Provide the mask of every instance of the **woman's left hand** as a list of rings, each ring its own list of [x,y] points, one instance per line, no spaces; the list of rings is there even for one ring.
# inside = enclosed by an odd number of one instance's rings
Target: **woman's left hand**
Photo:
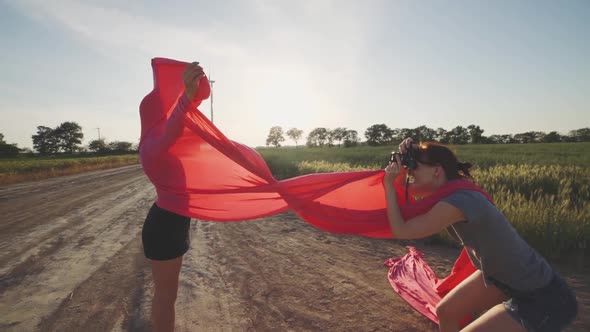
[[[386,168],[385,169],[385,174],[383,180],[384,184],[393,184],[394,180],[401,171],[402,167],[401,162],[399,155],[396,155],[396,162],[390,162]]]

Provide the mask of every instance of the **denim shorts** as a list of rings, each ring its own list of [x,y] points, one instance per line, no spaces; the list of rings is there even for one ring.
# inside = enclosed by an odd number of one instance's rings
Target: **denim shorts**
[[[561,276],[555,274],[549,284],[541,288],[530,291],[521,291],[513,289],[506,285],[492,278],[488,278],[489,281],[510,297],[510,299],[504,303],[507,312],[529,332],[547,332],[560,331],[568,325],[575,319],[578,309],[577,301],[575,295],[570,287],[566,283]]]

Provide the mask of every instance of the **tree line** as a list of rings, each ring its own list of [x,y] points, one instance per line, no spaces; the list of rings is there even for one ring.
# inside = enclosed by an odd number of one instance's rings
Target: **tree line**
[[[590,142],[590,128],[588,127],[572,130],[566,135],[562,135],[555,131],[547,133],[539,131],[532,131],[513,134],[483,136],[484,130],[478,125],[458,126],[450,130],[442,128],[433,129],[423,125],[412,129],[408,128],[390,128],[385,124],[374,124],[364,131],[365,144],[372,146],[390,144],[410,137],[416,141],[434,141],[446,144],[496,144],[529,143],[578,142]],[[309,132],[306,139],[306,147],[339,146],[349,147],[358,145],[360,141],[357,131],[341,127],[331,129],[320,127]],[[274,126],[270,130],[266,140],[266,146],[280,147],[282,142],[286,140],[282,127]],[[286,136],[295,142],[296,148],[303,135],[303,130],[292,128],[286,132]]]
[[[96,139],[89,142],[88,146],[84,147],[81,144],[84,137],[81,126],[75,122],[64,122],[54,128],[44,126],[38,126],[36,134],[31,136],[34,150],[41,155],[52,155],[62,153],[68,154],[89,152],[103,155],[132,153],[137,152],[137,148],[130,142],[119,141],[107,142],[105,138]],[[18,148],[17,144],[9,144],[4,141],[4,135],[0,133],[0,158],[5,157],[14,157],[21,153],[32,153],[31,149],[24,149]]]
[[[539,131],[532,131],[514,134],[483,136],[484,130],[476,125],[458,126],[450,130],[442,128],[433,129],[423,125],[412,129],[408,128],[390,128],[385,124],[375,124],[365,129],[364,136],[366,140],[363,144],[374,146],[389,144],[400,141],[405,138],[410,137],[417,141],[435,141],[446,144],[495,144],[528,143],[577,142],[590,142],[590,127],[572,130],[566,135],[562,135],[555,131],[547,133]],[[132,153],[137,152],[137,146],[129,142],[121,141],[107,142],[105,137],[90,141],[87,147],[82,147],[81,143],[83,138],[82,127],[75,122],[63,122],[58,127],[37,126],[37,133],[32,136],[34,150],[41,155],[50,155],[60,153],[90,152],[103,155]],[[307,135],[305,145],[309,147],[338,146],[350,147],[360,144],[361,140],[357,131],[342,127],[332,129],[320,127],[312,130]],[[270,130],[266,140],[266,146],[280,147],[282,142],[286,140],[285,135],[295,142],[296,147],[302,139],[304,131],[296,128],[292,128],[284,132],[281,126],[274,126]],[[0,132],[0,157],[14,157],[21,153],[32,153],[29,149],[18,148],[17,144],[10,144],[4,141],[4,135]]]

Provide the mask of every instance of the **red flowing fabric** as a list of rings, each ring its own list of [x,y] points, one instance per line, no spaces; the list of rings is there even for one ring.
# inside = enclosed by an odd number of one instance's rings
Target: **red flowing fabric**
[[[199,90],[188,111],[172,113],[181,102],[184,90],[182,74],[188,63],[156,57],[152,62],[154,78],[154,88],[143,100],[140,106],[142,130],[140,148],[141,163],[146,174],[154,185],[158,195],[157,205],[175,213],[195,218],[216,221],[238,221],[258,218],[292,210],[308,223],[324,231],[390,239],[392,235],[387,219],[385,195],[382,183],[384,170],[333,173],[311,174],[279,181],[274,178],[264,160],[254,149],[229,139],[195,107],[211,93],[206,76],[201,80]],[[393,263],[396,269],[390,279],[394,288],[418,310],[433,320],[432,307],[438,301],[432,292],[441,285],[425,263],[418,261],[418,254]],[[472,182],[459,180],[448,182],[432,195],[424,199],[405,204],[403,181],[396,181],[397,196],[402,215],[407,220],[426,212],[441,199],[458,190],[481,190]],[[416,301],[410,301],[404,295],[403,288],[415,284],[419,284],[414,293]],[[420,275],[399,274],[414,264]],[[174,128],[174,121],[178,121],[182,125]],[[160,152],[163,143],[166,148]]]
[[[457,259],[450,275],[442,279],[438,279],[435,274],[423,258],[424,254],[419,251],[414,247],[408,246],[409,253],[400,258],[392,258],[385,262],[385,265],[390,267],[388,274],[388,278],[391,285],[396,292],[414,308],[432,321],[438,324],[438,320],[435,309],[440,300],[451,290],[466,278],[476,271],[475,267],[471,262],[465,250],[463,250]],[[467,317],[460,325],[465,325],[471,317]]]

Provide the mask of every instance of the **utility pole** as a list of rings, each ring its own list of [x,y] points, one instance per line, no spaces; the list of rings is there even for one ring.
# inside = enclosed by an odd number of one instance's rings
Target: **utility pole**
[[[210,115],[211,121],[213,124],[213,89],[213,85],[215,82],[212,78],[211,74],[210,72],[209,79],[211,89],[210,98]]]
[[[98,140],[100,140],[100,128],[96,128],[98,132]]]

